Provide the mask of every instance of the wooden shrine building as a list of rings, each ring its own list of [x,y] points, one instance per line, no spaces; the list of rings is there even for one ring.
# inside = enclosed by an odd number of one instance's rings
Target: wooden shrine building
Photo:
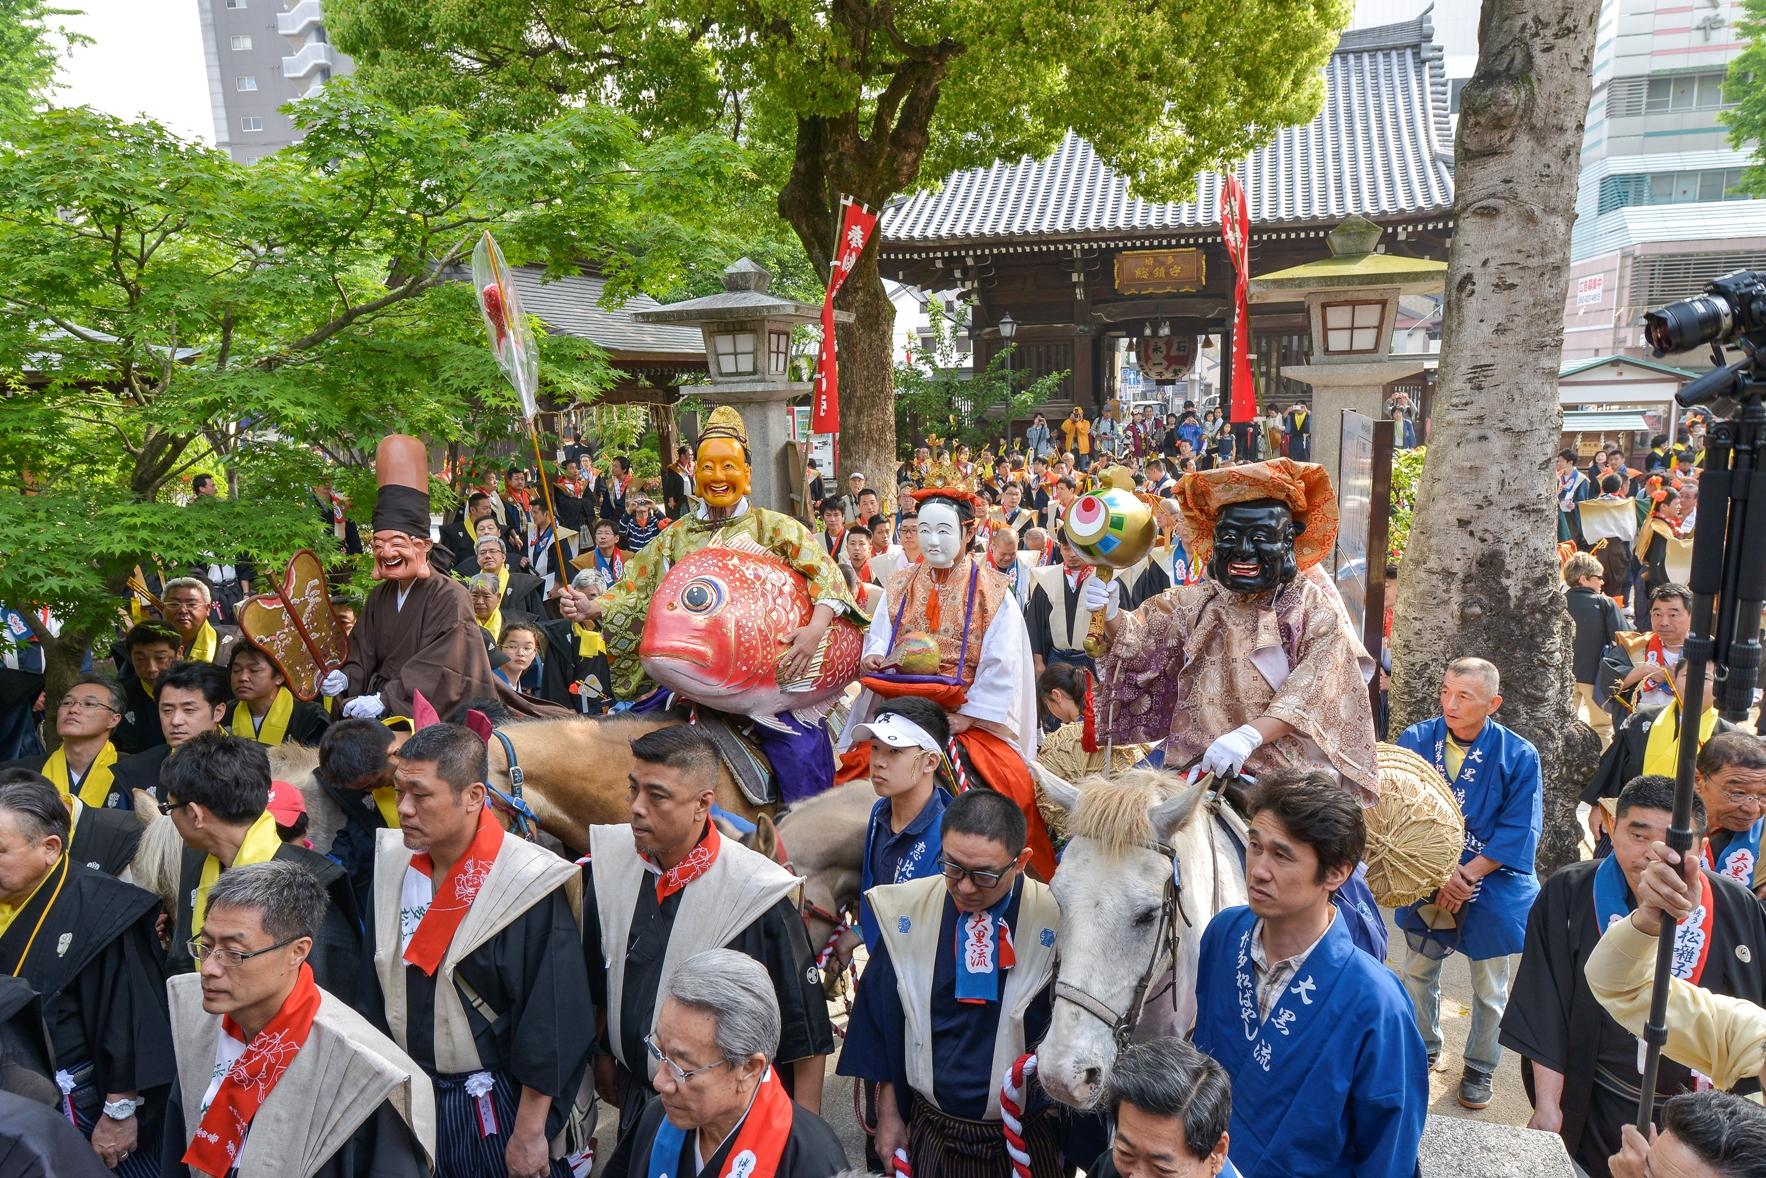
[[[1067,370],[1062,398],[1045,406],[1052,418],[1077,402],[1091,415],[1118,392],[1114,357],[1137,338],[1214,336],[1230,349],[1234,274],[1219,233],[1219,175],[1201,173],[1194,202],[1162,203],[1139,200],[1083,139],[1070,132],[1052,155],[955,173],[940,188],[893,201],[882,217],[881,270],[884,276],[931,291],[961,290],[973,302],[974,362],[979,371],[1003,346],[998,327],[1003,314],[1015,320],[1016,366],[1034,377]],[[1353,213],[1383,227],[1381,249],[1401,255],[1446,260],[1453,202],[1452,153],[1448,87],[1428,13],[1411,21],[1346,32],[1325,67],[1326,97],[1320,114],[1308,124],[1284,129],[1237,168],[1249,200],[1251,276],[1325,258],[1325,233]],[[1281,377],[1283,366],[1307,363],[1312,349],[1303,305],[1297,302],[1252,307],[1252,355],[1260,402],[1285,405],[1308,396],[1307,385]]]

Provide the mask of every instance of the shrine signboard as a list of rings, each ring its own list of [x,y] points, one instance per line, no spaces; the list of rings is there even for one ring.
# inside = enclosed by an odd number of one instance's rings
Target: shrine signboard
[[[1200,249],[1163,249],[1119,252],[1115,255],[1114,280],[1116,293],[1124,295],[1159,294],[1203,289],[1206,282],[1204,254]]]

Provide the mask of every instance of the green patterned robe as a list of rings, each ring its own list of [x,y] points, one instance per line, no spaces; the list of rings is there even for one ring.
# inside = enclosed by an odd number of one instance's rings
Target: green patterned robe
[[[825,552],[815,534],[793,517],[766,509],[748,507],[732,517],[711,522],[691,515],[673,522],[639,553],[629,559],[622,580],[599,597],[603,609],[601,626],[613,670],[613,687],[618,700],[636,701],[656,687],[643,673],[637,653],[649,606],[659,592],[663,578],[674,563],[705,546],[720,532],[727,538],[745,536],[781,557],[806,578],[811,602],[839,601],[843,612],[862,627],[869,623],[852,596],[834,558]]]

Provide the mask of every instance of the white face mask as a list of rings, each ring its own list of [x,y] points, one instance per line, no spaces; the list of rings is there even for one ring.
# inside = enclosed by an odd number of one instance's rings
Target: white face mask
[[[954,566],[963,548],[962,527],[956,508],[947,502],[937,501],[920,507],[917,520],[917,533],[921,554],[924,562],[934,568],[947,569]]]

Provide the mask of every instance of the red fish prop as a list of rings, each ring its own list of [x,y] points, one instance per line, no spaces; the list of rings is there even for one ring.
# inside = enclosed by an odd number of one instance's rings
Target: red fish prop
[[[745,539],[705,547],[683,558],[668,571],[649,610],[639,649],[640,662],[649,678],[684,697],[728,713],[744,715],[770,727],[784,728],[778,717],[787,713],[807,724],[825,716],[857,676],[863,638],[858,626],[843,617],[834,619],[803,678],[780,684],[777,670],[788,636],[811,619],[814,607],[803,576],[769,551]]]

